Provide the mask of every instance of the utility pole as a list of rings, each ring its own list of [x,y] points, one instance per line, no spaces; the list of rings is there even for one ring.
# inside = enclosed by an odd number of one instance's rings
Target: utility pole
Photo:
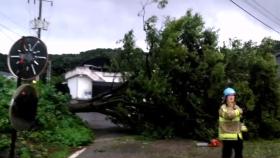
[[[42,17],[42,0],[39,0],[39,13],[38,20],[41,21]],[[37,35],[40,40],[41,37],[41,29],[43,28],[39,27],[38,26],[38,31]]]
[[[47,2],[51,3],[51,6],[53,6],[53,1],[49,0],[38,0],[39,1],[39,14],[37,18],[33,18],[35,19],[31,21],[32,29],[37,29],[37,36],[40,40],[41,36],[41,31],[43,30],[47,30],[47,28],[49,24],[49,22],[48,22],[44,19],[42,19],[42,14],[43,2]],[[37,0],[35,0],[34,0],[34,3],[35,5]],[[28,3],[30,3],[30,0],[28,0]]]
[[[37,29],[37,36],[40,40],[41,36],[41,31],[43,30],[47,30],[49,23],[50,22],[47,22],[44,18],[42,21],[42,14],[43,2],[47,2],[51,3],[51,6],[53,6],[53,1],[51,0],[34,0],[34,4],[36,4],[36,1],[39,1],[39,13],[37,19],[35,18],[31,21],[32,29]],[[51,75],[51,62],[49,59],[48,64],[48,66],[46,72],[47,70],[47,80],[50,81]],[[38,77],[37,75],[36,80],[39,80],[39,76]],[[31,0],[28,0],[28,4],[30,1]]]

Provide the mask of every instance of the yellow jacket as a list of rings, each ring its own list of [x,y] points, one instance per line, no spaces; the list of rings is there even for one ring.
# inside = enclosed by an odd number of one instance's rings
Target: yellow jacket
[[[243,112],[241,108],[240,107],[236,105],[232,107],[225,106],[227,105],[225,104],[224,104],[220,107],[219,112],[219,139],[222,140],[237,140],[238,138],[242,139],[241,126],[241,124],[240,119]]]

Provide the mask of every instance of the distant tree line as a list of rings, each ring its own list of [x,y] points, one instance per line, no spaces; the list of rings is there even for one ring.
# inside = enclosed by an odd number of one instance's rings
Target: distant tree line
[[[81,65],[85,62],[91,59],[93,59],[97,57],[105,57],[109,59],[110,59],[115,56],[115,54],[121,50],[119,49],[111,49],[104,48],[100,49],[95,49],[82,52],[78,54],[49,54],[49,60],[51,60],[52,64],[52,75],[55,76],[60,76],[70,70],[76,67]],[[7,55],[3,54],[0,54],[0,71],[2,71],[9,72],[7,64]]]
[[[105,57],[109,59],[110,59],[116,55],[119,50],[120,49],[107,49],[103,48],[105,49],[95,49],[79,53],[80,54],[68,54],[54,55],[50,54],[49,57],[52,63],[52,71],[54,76],[60,75],[68,71],[73,69],[78,66],[80,66],[87,61],[93,59],[97,57]]]

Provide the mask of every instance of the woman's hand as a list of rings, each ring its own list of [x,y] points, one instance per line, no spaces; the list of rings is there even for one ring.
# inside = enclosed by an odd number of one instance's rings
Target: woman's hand
[[[225,115],[226,117],[226,119],[233,119],[237,116],[235,110],[228,110]]]

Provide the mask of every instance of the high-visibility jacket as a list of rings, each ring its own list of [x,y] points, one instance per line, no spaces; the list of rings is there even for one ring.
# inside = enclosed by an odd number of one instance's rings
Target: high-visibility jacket
[[[242,139],[241,124],[240,119],[242,114],[242,110],[239,106],[235,105],[234,107],[227,107],[224,103],[219,110],[219,139],[222,140],[233,140]]]

